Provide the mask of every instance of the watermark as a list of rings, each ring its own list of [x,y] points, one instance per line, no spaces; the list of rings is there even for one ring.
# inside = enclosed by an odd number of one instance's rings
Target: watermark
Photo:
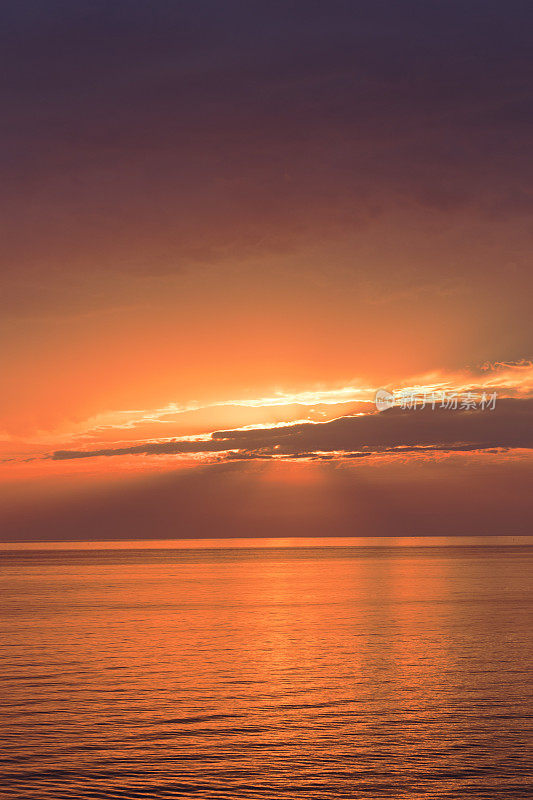
[[[438,408],[450,410],[459,410],[466,411],[470,410],[493,411],[496,405],[497,392],[490,393],[458,392],[444,391],[422,391],[415,389],[407,389],[390,392],[384,389],[378,389],[375,396],[376,409],[380,412],[394,407],[398,407],[405,410],[422,410],[428,408],[434,410]]]

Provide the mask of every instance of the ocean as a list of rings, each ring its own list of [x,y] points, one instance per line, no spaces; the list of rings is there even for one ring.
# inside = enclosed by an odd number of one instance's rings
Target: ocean
[[[433,540],[229,541],[11,546],[0,551],[2,715],[0,796],[25,800],[81,798],[294,798],[324,800],[331,798],[524,799],[533,795],[533,770],[531,757],[533,648],[532,541],[477,538]]]

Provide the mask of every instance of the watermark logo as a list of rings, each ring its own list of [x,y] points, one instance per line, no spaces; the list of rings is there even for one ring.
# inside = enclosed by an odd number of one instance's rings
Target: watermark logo
[[[376,393],[375,399],[375,403],[377,410],[381,412],[390,408],[395,405],[395,399],[393,394],[388,391],[384,389],[378,389]]]
[[[380,387],[375,394],[375,405],[379,412],[387,410],[393,407],[398,407],[404,410],[422,410],[428,408],[434,410],[438,408],[450,410],[457,410],[466,411],[470,410],[491,411],[495,409],[497,397],[497,392],[489,393],[458,392],[436,391],[424,391],[416,389],[405,389],[391,392]]]

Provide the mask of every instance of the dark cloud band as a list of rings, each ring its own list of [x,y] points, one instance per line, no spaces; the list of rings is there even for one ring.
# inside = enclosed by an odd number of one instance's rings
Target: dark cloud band
[[[46,457],[55,460],[87,458],[100,456],[200,454],[231,453],[231,458],[254,458],[274,455],[294,458],[325,454],[337,454],[341,456],[360,457],[374,453],[411,450],[418,451],[453,451],[502,448],[533,448],[533,400],[504,399],[499,401],[493,411],[432,409],[407,410],[395,408],[379,413],[343,418],[323,423],[305,423],[269,428],[217,431],[205,440],[184,441],[146,442],[127,447],[92,450],[59,450]]]

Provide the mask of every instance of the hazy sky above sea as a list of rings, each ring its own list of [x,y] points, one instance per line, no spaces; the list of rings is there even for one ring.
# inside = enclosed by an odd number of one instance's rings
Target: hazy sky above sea
[[[530,532],[533,427],[531,89],[533,7],[527,2],[436,1],[302,2],[65,2],[22,0],[3,4],[0,36],[2,71],[0,365],[0,524],[2,539],[72,539],[199,536],[489,534]],[[377,387],[396,391],[415,386],[422,393],[498,393],[494,410],[394,409],[377,414],[373,401]]]

